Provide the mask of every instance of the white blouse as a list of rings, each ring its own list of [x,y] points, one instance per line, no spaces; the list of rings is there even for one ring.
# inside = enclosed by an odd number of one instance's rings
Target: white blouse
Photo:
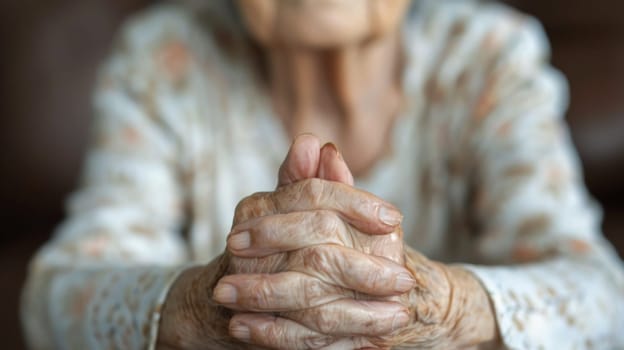
[[[566,80],[548,64],[549,47],[538,22],[497,4],[484,5],[475,1],[417,0],[403,30],[407,64],[402,82],[407,102],[394,128],[392,151],[355,184],[393,203],[403,210],[405,239],[409,245],[436,260],[461,263],[480,279],[492,299],[504,344],[511,349],[601,349],[624,348],[624,270],[618,256],[600,232],[600,212],[587,193],[563,117],[567,104]],[[205,264],[223,251],[237,201],[252,193],[274,189],[278,169],[290,142],[271,108],[266,87],[246,52],[246,43],[235,30],[227,32],[211,14],[179,5],[159,5],[137,16],[123,28],[116,48],[102,69],[95,96],[96,115],[93,142],[85,163],[82,185],[69,201],[67,219],[32,261],[22,304],[22,319],[31,348],[126,349],[154,347],[161,307],[171,283],[188,264]]]

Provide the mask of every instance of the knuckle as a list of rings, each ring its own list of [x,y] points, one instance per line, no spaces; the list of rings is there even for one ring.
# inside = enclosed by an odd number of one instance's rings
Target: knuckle
[[[331,344],[332,343],[331,338],[298,328],[284,318],[278,317],[272,326],[273,330],[265,335],[273,340],[274,346],[279,349],[299,349],[303,348],[308,349],[319,349]]]
[[[267,198],[267,192],[258,192],[253,194],[242,199],[237,205],[235,209],[234,224],[240,223],[249,219],[266,215],[267,212],[271,210]]]
[[[336,298],[338,294],[336,288],[329,285],[315,278],[307,279],[302,283],[302,298],[300,307],[303,308],[315,307],[326,303]]]
[[[237,205],[235,209],[234,222],[240,222],[246,220],[248,215],[249,209],[257,200],[258,193],[256,193],[242,199]]]
[[[303,263],[305,268],[314,271],[324,272],[326,273],[334,269],[334,264],[332,264],[331,254],[328,249],[324,246],[314,246],[303,250]]]
[[[363,281],[367,290],[374,291],[385,287],[386,282],[388,282],[388,278],[385,278],[387,274],[383,265],[379,268],[371,269],[365,274]]]
[[[248,293],[245,297],[247,299],[247,303],[250,307],[262,310],[269,309],[272,305],[272,289],[270,283],[264,280],[254,284],[249,288]]]
[[[309,198],[311,205],[317,206],[321,203],[325,188],[325,181],[317,178],[313,178],[302,181],[301,194]]]
[[[254,240],[258,246],[275,248],[277,247],[281,247],[284,243],[289,241],[288,228],[289,230],[289,218],[281,215],[271,215],[257,218],[253,222],[253,226],[252,231],[254,236]]]
[[[321,310],[320,308],[316,308],[309,311],[313,313],[313,322],[316,329],[320,332],[324,334],[332,334],[336,333],[344,322],[344,313],[338,310],[334,310],[330,311],[326,310]]]
[[[264,336],[268,343],[278,347],[278,348],[282,348],[289,343],[287,327],[283,322],[278,322],[276,317],[273,322],[271,322],[265,326],[262,332]]]
[[[268,216],[258,218],[258,219],[253,222],[253,230],[254,239],[258,241],[258,243],[270,243],[267,240],[271,241],[273,230],[274,232],[275,223],[272,216]]]
[[[339,230],[340,224],[340,219],[333,212],[325,210],[315,211],[312,218],[315,231],[322,235],[326,237],[333,237],[337,236]]]

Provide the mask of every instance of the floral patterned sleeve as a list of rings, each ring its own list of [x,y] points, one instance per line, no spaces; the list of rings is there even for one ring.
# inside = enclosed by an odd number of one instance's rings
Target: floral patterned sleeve
[[[71,197],[68,207],[69,215],[49,243],[44,246],[33,259],[23,297],[22,318],[30,348],[37,349],[137,349],[153,346],[161,306],[168,287],[187,260],[187,250],[180,234],[183,223],[184,192],[176,170],[179,157],[176,140],[166,123],[149,107],[154,105],[152,91],[158,89],[149,59],[149,29],[130,25],[124,32],[117,49],[103,69],[96,95],[96,114],[93,143],[86,160],[81,189]]]
[[[491,16],[496,24],[483,44],[483,51],[497,52],[483,69],[487,74],[473,112],[472,157],[476,165],[473,200],[470,204],[477,240],[473,247],[485,265],[465,265],[480,279],[491,296],[503,341],[509,349],[607,349],[624,347],[624,276],[621,262],[600,231],[600,212],[591,200],[583,184],[579,162],[572,145],[567,127],[562,119],[567,105],[566,83],[563,77],[548,65],[548,45],[539,24],[534,20],[516,15],[512,17]]]

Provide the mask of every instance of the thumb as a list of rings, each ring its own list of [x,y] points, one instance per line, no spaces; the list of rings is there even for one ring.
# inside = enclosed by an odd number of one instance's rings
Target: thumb
[[[348,185],[353,186],[354,182],[353,175],[334,144],[332,143],[327,143],[320,149],[320,157],[317,176],[318,177],[325,180],[340,182]]]
[[[320,156],[320,140],[315,136],[311,134],[301,134],[295,138],[284,161],[279,169],[278,178],[278,187],[284,186],[290,184],[306,179],[315,177],[317,175]]]

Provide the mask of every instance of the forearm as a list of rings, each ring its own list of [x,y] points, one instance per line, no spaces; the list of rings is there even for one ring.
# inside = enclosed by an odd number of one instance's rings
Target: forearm
[[[487,289],[495,308],[502,340],[509,349],[537,348],[589,348],[592,344],[607,348],[621,348],[624,344],[624,339],[620,332],[624,324],[624,282],[621,266],[613,257],[601,257],[597,256],[576,258],[563,256],[547,261],[531,264],[515,266],[483,267],[466,266],[477,275]]]
[[[167,289],[180,268],[174,267],[140,267],[102,266],[100,267],[79,268],[61,267],[32,269],[23,295],[22,318],[29,345],[34,349],[57,348],[86,348],[93,349],[116,348],[146,348],[153,341],[162,303]]]

